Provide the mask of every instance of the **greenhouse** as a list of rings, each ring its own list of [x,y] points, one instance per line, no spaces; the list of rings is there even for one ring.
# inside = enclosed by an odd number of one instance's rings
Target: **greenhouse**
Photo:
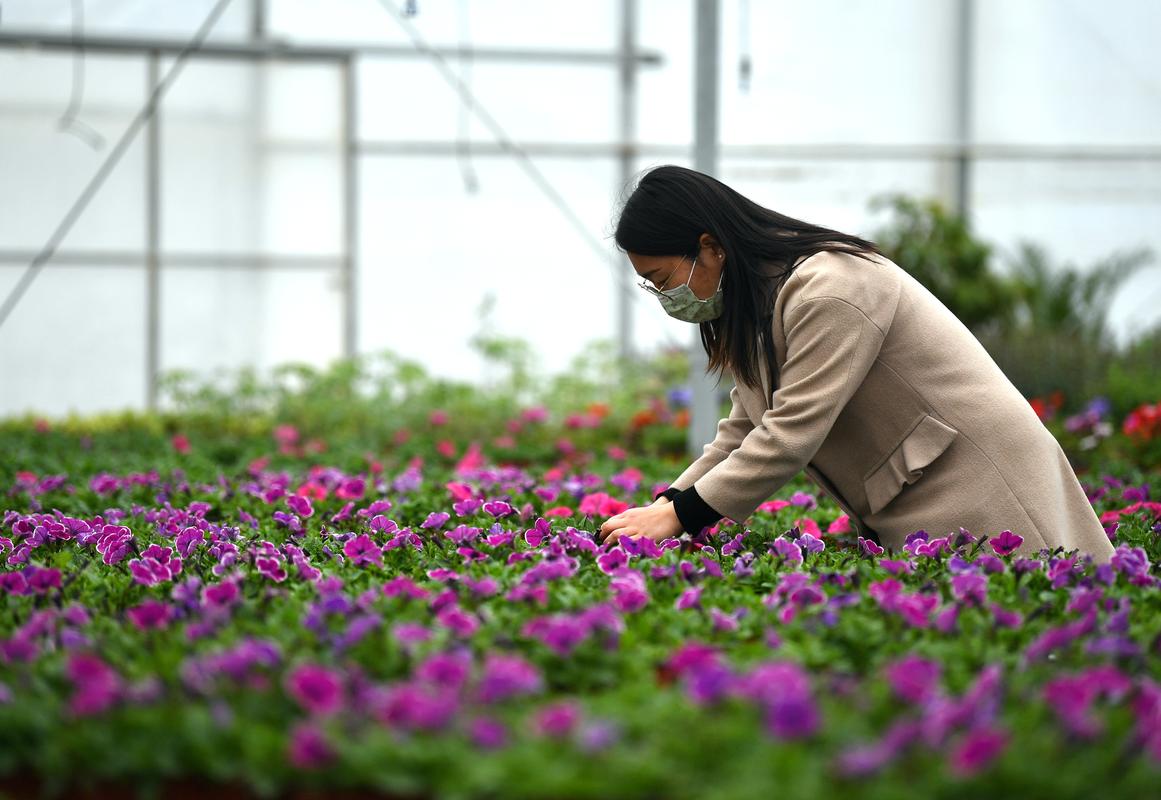
[[[1054,795],[1146,796],[1161,778],[1161,73],[1161,7],[1147,0],[865,0],[610,0],[586,4],[500,0],[5,0],[0,9],[0,792],[12,797],[178,797],[611,798]]]

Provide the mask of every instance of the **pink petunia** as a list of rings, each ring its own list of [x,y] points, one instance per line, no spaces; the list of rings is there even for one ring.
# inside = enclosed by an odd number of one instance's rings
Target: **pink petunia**
[[[827,533],[848,533],[852,531],[849,515],[843,514],[830,523],[827,529]]]
[[[1007,732],[997,727],[979,727],[966,732],[950,755],[949,766],[953,774],[962,777],[977,773],[1001,755],[1010,740]]]
[[[989,544],[997,555],[1004,556],[1011,554],[1022,544],[1024,540],[1022,536],[1015,534],[1009,530],[1004,530],[998,536],[989,539]]]
[[[140,630],[158,629],[165,628],[172,616],[172,608],[168,604],[152,599],[148,599],[139,605],[127,609],[126,613],[132,623]]]
[[[342,675],[323,666],[315,664],[302,664],[286,675],[284,683],[287,692],[304,710],[314,715],[324,716],[334,714],[343,708],[345,702]]]
[[[578,509],[581,514],[589,516],[611,517],[626,511],[631,506],[626,502],[620,501],[603,492],[598,492],[585,496],[580,504]]]
[[[368,534],[362,534],[346,542],[343,548],[343,553],[356,565],[375,564],[381,567],[383,554],[381,549],[371,538]]]

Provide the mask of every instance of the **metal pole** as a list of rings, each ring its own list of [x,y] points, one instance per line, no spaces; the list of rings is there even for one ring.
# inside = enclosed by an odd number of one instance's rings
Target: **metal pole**
[[[356,150],[357,128],[356,104],[357,100],[356,65],[352,56],[342,61],[342,115],[343,204],[342,209],[344,226],[343,231],[342,288],[343,298],[343,353],[345,358],[353,358],[357,353],[357,277],[358,215],[357,154]]]
[[[267,19],[266,0],[251,0],[251,39],[256,45],[266,39],[267,29]]]
[[[695,31],[694,168],[711,176],[716,174],[718,165],[718,118],[719,0],[696,0]],[[719,415],[714,389],[705,374],[708,362],[700,337],[700,326],[694,326],[693,337],[689,357],[689,381],[692,394],[691,413],[687,445],[691,459],[700,456],[706,443],[713,439]]]
[[[162,109],[160,99],[147,123],[146,208],[147,212],[146,229],[147,234],[146,253],[146,408],[152,412],[157,410],[158,378],[160,367],[159,323],[160,283],[160,126]],[[160,51],[153,51],[148,55],[147,70],[147,96],[155,91],[160,79]]]
[[[957,103],[956,118],[957,134],[960,151],[956,159],[955,190],[955,210],[970,226],[971,160],[969,144],[971,140],[972,114],[972,76],[974,41],[974,0],[958,0],[958,33],[956,87],[956,99]]]
[[[632,57],[636,47],[636,24],[637,0],[621,0],[621,32],[620,43],[622,59],[619,67],[620,83],[619,103],[621,148],[620,157],[620,169],[621,187],[625,187],[631,179],[635,168],[634,142],[636,135],[635,115],[637,86],[637,65]],[[634,357],[632,334],[633,311],[630,282],[617,282],[615,289],[617,293],[617,331],[621,357],[627,365]],[[626,257],[621,259],[623,269],[631,270],[632,266]]]

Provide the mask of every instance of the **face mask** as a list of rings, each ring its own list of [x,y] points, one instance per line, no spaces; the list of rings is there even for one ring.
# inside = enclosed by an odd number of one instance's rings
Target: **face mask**
[[[723,292],[721,286],[724,275],[724,268],[720,277],[718,287],[713,295],[705,300],[699,299],[688,285],[696,265],[697,258],[695,256],[691,269],[690,276],[686,283],[673,289],[662,291],[658,296],[659,301],[666,313],[674,318],[691,323],[698,323],[715,319],[721,315],[723,308]]]

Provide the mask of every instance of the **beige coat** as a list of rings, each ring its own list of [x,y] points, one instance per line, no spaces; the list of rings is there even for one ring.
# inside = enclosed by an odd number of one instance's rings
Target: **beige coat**
[[[800,471],[804,472],[849,515],[855,530],[898,552],[908,534],[923,528],[932,538],[957,532],[961,526],[973,534],[995,536],[1007,528],[1025,539],[1016,555],[1034,556],[1042,547],[1078,548],[1102,564],[1115,551],[1062,449],[1028,403],[962,322],[910,274],[885,257],[873,256],[874,262],[837,251],[824,250],[800,262],[774,299],[772,333],[780,381],[772,396],[739,384],[731,390],[732,412],[718,424],[716,438],[671,485],[681,491],[691,486],[714,511],[741,522]],[[759,358],[764,386],[770,386],[764,358]]]

